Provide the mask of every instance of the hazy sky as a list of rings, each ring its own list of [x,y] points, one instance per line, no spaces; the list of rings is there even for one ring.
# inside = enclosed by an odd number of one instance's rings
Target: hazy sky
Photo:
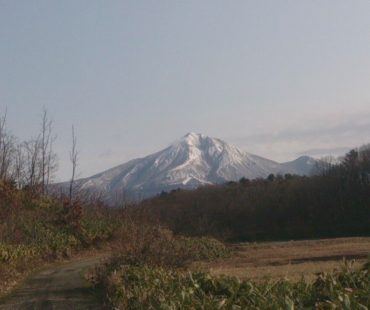
[[[22,141],[37,135],[43,107],[47,108],[54,121],[54,131],[58,136],[54,147],[60,158],[59,180],[67,180],[72,172],[68,154],[71,148],[71,128],[74,123],[80,151],[78,171],[86,177],[138,157],[143,157],[164,148],[190,131],[201,133],[222,139],[246,151],[281,162],[291,160],[303,154],[319,156],[329,153],[344,153],[348,148],[370,143],[370,1],[311,0],[303,1],[247,1],[201,1],[25,1],[0,0],[0,116],[7,110],[8,126]]]

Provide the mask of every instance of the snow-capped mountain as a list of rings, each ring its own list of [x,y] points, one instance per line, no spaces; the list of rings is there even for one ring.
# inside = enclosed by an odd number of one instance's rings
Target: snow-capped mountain
[[[104,190],[112,193],[124,190],[130,192],[141,193],[145,198],[163,191],[179,188],[193,188],[200,185],[225,182],[238,180],[243,177],[251,179],[265,177],[270,174],[283,174],[287,173],[302,174],[306,171],[303,165],[291,163],[281,164],[246,152],[228,144],[221,140],[203,135],[191,132],[165,149],[161,151],[143,158],[135,159],[86,179],[77,180],[82,189],[95,189]]]

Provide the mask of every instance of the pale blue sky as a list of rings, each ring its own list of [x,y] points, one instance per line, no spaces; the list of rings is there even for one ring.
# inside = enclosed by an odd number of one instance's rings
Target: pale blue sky
[[[70,176],[69,152],[71,143],[71,127],[74,123],[80,151],[78,170],[86,177],[138,157],[142,157],[162,149],[191,130],[222,139],[249,152],[281,162],[291,160],[302,154],[319,156],[370,142],[370,1],[294,1],[233,1],[8,1],[0,0],[0,115],[8,109],[8,126],[22,141],[37,133],[43,106],[47,108],[54,121],[54,131],[59,135],[54,145],[60,159],[59,180],[67,180]]]

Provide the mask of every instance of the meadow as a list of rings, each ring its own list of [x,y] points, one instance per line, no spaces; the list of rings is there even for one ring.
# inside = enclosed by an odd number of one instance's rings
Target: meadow
[[[345,238],[291,241],[248,243],[238,243],[230,244],[229,248],[233,251],[234,255],[226,259],[210,262],[204,262],[194,263],[193,268],[208,272],[213,275],[221,275],[234,276],[241,279],[250,280],[257,282],[262,282],[268,279],[276,281],[283,279],[294,281],[299,281],[303,277],[310,282],[316,278],[316,274],[324,272],[329,272],[343,265],[344,257],[348,261],[354,260],[353,267],[358,268],[368,260],[370,252],[370,237],[358,237],[356,238]]]

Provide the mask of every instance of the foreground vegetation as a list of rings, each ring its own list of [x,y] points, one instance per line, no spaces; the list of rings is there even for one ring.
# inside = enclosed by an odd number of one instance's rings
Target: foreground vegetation
[[[192,238],[173,235],[171,231],[160,226],[140,220],[140,215],[135,216],[132,212],[127,213],[125,209],[107,208],[99,198],[80,195],[75,197],[73,203],[62,194],[58,196],[44,195],[31,191],[27,188],[18,189],[13,182],[0,180],[0,207],[1,211],[0,224],[0,291],[2,296],[7,290],[8,284],[37,267],[61,259],[68,259],[75,253],[91,248],[100,248],[107,242],[114,245],[114,265],[129,264],[133,266],[140,266],[144,264],[166,268],[181,268],[193,261],[215,259],[232,255],[222,243],[214,239],[206,237]]]
[[[176,190],[169,193],[162,193],[153,199],[149,199],[134,207],[148,218],[170,228],[176,236],[186,235],[194,237],[209,236],[230,241],[295,239],[363,235],[370,235],[370,146],[365,146],[360,149],[351,151],[335,165],[329,162],[322,162],[311,177],[302,177],[289,175],[281,176],[270,175],[267,179],[248,180],[243,178],[238,182],[232,182],[222,185],[202,187],[191,191]],[[365,263],[362,267],[356,270],[345,261],[342,268],[318,274],[315,280],[310,281],[303,278],[299,281],[282,280],[258,282],[223,276],[217,276],[187,268],[195,258],[188,255],[183,264],[177,265],[167,258],[169,253],[158,251],[156,245],[149,247],[140,247],[146,255],[134,255],[132,260],[130,251],[123,252],[113,261],[101,266],[94,271],[93,281],[106,298],[108,304],[115,309],[288,309],[355,309],[366,310],[370,304],[370,262]],[[171,248],[175,262],[181,261],[181,246],[173,247],[165,245],[167,241],[160,248]],[[179,242],[183,237],[174,237],[170,235]]]
[[[114,261],[101,266],[95,270],[93,280],[99,291],[104,293],[107,302],[112,309],[177,309],[225,309],[288,309],[326,309],[363,310],[368,309],[370,302],[370,261],[357,270],[352,270],[352,263],[344,262],[343,267],[332,271],[318,274],[315,281],[309,282],[303,278],[297,282],[291,282],[287,280],[269,281],[258,283],[231,277],[219,276],[212,276],[207,273],[196,271],[182,270],[148,264],[139,265]]]
[[[83,205],[77,201],[71,203],[68,199],[32,194],[26,189],[17,189],[13,183],[0,180],[0,293],[4,291],[4,281],[11,282],[19,275],[45,263],[58,259],[70,257],[74,252],[94,246],[99,246],[103,241],[112,239],[115,235],[118,223],[112,220],[104,208],[96,204]]]

